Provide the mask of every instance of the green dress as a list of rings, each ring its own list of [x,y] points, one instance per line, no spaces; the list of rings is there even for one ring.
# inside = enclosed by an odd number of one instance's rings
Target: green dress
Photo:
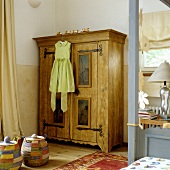
[[[73,75],[73,71],[72,66],[70,60],[70,49],[71,43],[70,43],[67,41],[63,42],[59,41],[55,44],[55,59],[53,65],[53,67],[51,73],[50,81],[50,85],[49,89],[51,93],[51,107],[54,112],[56,108],[56,94],[57,92],[61,92],[61,108],[63,112],[67,111],[67,93],[70,92],[74,92],[75,90],[74,79]]]

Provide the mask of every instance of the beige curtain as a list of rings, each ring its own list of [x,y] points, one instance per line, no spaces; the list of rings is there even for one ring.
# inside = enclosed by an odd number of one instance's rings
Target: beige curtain
[[[143,40],[142,38],[143,44],[142,42],[144,48],[155,49],[167,48],[170,47],[170,11],[160,11],[162,12],[144,13],[142,16],[142,25],[140,29],[142,29],[143,30],[139,31],[143,33]],[[147,50],[142,50],[145,51]]]
[[[21,126],[19,110],[18,97],[17,85],[16,68],[15,42],[14,20],[14,4],[13,0],[0,0],[0,24],[1,22],[0,31],[0,116],[1,126],[0,133],[1,140],[6,136],[10,136],[12,140],[15,137],[23,135]]]

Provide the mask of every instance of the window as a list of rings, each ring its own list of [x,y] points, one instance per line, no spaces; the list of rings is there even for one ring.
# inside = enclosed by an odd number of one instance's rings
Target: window
[[[142,55],[141,51],[139,55],[141,59],[140,62],[141,62],[140,65],[142,71],[145,72],[153,72],[160,64],[166,60],[166,61],[170,63],[170,48],[166,49],[152,50],[149,50],[147,53],[145,52],[144,51]]]

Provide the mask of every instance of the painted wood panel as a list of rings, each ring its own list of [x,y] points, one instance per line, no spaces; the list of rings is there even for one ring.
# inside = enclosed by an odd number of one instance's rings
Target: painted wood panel
[[[138,131],[138,134],[139,138],[137,141],[138,144],[136,148],[137,154],[136,159],[139,159],[145,156],[148,156],[162,158],[170,159],[169,150],[170,137],[170,133],[169,129],[163,129],[159,127],[153,128],[154,127],[143,130],[142,131],[139,127]]]

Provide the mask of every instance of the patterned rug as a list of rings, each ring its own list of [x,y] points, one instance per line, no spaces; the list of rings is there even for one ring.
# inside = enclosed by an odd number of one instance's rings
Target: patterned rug
[[[128,159],[122,156],[114,155],[107,153],[105,153],[97,151],[98,152],[93,153],[71,162],[58,168],[54,169],[55,170],[120,170],[122,168],[126,167],[128,165],[127,160]]]

